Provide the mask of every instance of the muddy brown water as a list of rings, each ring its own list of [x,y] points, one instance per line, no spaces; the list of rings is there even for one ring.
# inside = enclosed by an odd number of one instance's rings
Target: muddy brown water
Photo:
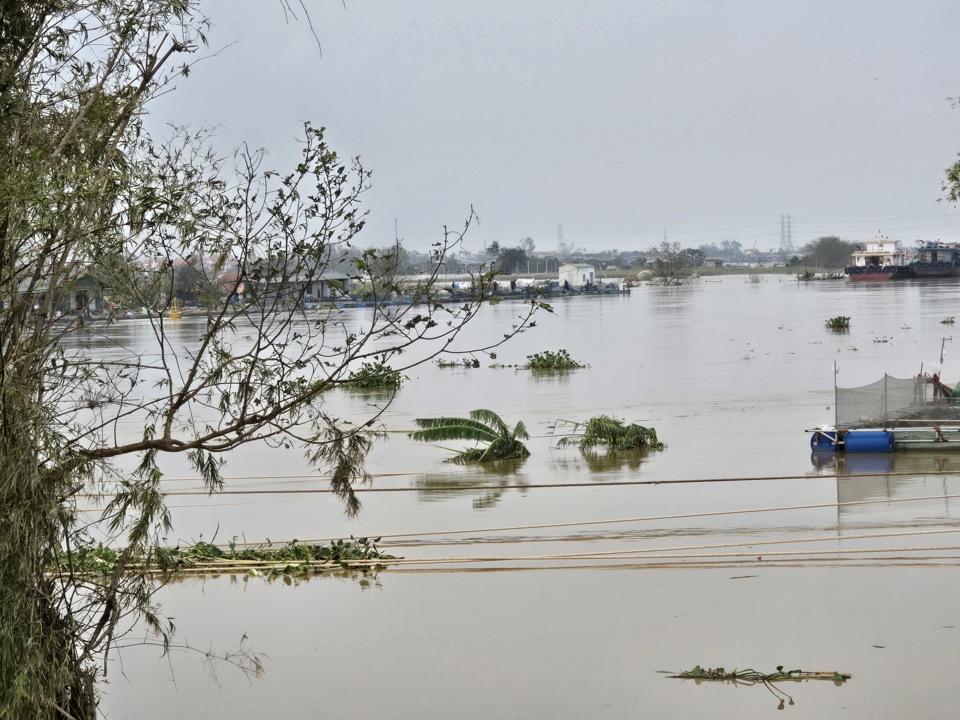
[[[251,681],[223,662],[210,675],[201,653],[178,651],[165,658],[130,634],[100,691],[108,718],[311,717],[338,718],[744,718],[776,713],[778,701],[766,688],[672,680],[656,671],[708,667],[852,672],[850,683],[810,682],[780,685],[795,701],[786,707],[792,717],[955,718],[950,672],[960,658],[959,551],[960,455],[812,457],[804,430],[832,419],[834,361],[840,386],[864,385],[887,373],[905,378],[939,361],[942,340],[954,331],[941,321],[960,311],[960,283],[909,282],[869,285],[728,277],[685,289],[638,288],[628,296],[560,300],[535,328],[498,351],[497,363],[520,364],[529,353],[563,348],[590,368],[556,376],[494,366],[482,356],[480,369],[422,367],[412,372],[384,420],[389,436],[370,457],[374,477],[359,518],[351,521],[294,450],[246,448],[229,460],[227,494],[206,498],[191,473],[173,461],[164,468],[176,529],[169,542],[236,538],[250,541],[382,536],[385,551],[422,562],[370,574],[290,582],[241,577],[187,579],[163,589],[157,597],[177,625],[177,639],[199,649],[231,650],[245,633],[248,647],[265,654],[265,676]],[[481,406],[528,425],[532,456],[515,467],[487,470],[445,464],[446,450],[406,439],[416,417],[463,414]],[[584,420],[600,413],[655,427],[668,449],[612,463],[590,462],[573,449],[556,448],[552,432],[557,420]],[[520,309],[508,302],[484,310],[467,340],[497,338]],[[329,399],[338,416],[359,421],[378,395],[338,392]],[[944,379],[960,381],[960,337],[945,342]],[[132,320],[111,331],[133,345],[144,328]],[[850,333],[828,332],[826,318],[850,316]],[[177,328],[186,347],[198,329],[186,319]],[[109,344],[77,337],[92,352],[109,352]],[[351,320],[362,325],[366,310],[356,309]],[[483,558],[475,562],[432,562],[443,559]]]

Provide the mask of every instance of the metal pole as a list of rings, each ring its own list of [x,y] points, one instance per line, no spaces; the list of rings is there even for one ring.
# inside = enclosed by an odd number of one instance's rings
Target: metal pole
[[[838,369],[838,365],[836,361],[834,361],[834,390],[835,396],[834,401],[835,419],[834,428],[836,431],[839,427],[839,420],[838,405],[837,401],[838,397],[837,381]]]

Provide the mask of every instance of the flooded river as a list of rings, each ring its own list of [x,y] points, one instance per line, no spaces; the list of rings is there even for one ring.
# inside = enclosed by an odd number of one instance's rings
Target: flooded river
[[[227,461],[227,492],[207,498],[198,479],[174,462],[164,468],[178,541],[290,541],[382,535],[381,550],[412,561],[371,574],[292,581],[239,577],[188,579],[163,589],[157,598],[177,626],[177,639],[199,649],[231,650],[246,635],[246,646],[264,655],[265,676],[250,680],[227,663],[214,664],[212,675],[202,654],[132,645],[110,659],[109,682],[101,687],[107,718],[528,718],[745,718],[775,713],[780,699],[767,687],[673,680],[657,672],[706,667],[840,671],[854,676],[840,687],[827,680],[780,684],[791,717],[955,718],[949,673],[960,658],[960,479],[960,455],[921,454],[851,458],[812,457],[804,430],[833,420],[834,362],[840,386],[866,385],[886,373],[907,378],[937,362],[954,326],[942,322],[960,310],[960,283],[808,283],[770,275],[761,282],[731,276],[684,288],[637,288],[629,295],[558,300],[552,313],[475,368],[424,366],[411,373],[384,421],[388,436],[373,452],[360,518],[348,520],[323,478],[312,477],[296,450],[245,448]],[[529,427],[531,457],[513,467],[488,470],[445,464],[449,450],[408,440],[415,418],[462,415],[484,407]],[[604,414],[656,428],[667,449],[608,464],[556,445],[555,426]],[[563,348],[588,368],[559,375],[515,369],[530,353]],[[499,338],[521,307],[506,302],[483,309],[467,341]],[[358,421],[381,396],[338,390],[328,400],[337,416]],[[960,380],[960,336],[947,341],[942,376],[950,383]],[[839,315],[851,317],[850,333],[832,333],[824,321]],[[114,330],[136,344],[140,321],[129,321]],[[187,318],[177,328],[186,347],[199,328]],[[98,342],[78,337],[78,343],[100,353]],[[354,309],[352,318],[361,325],[368,310]]]

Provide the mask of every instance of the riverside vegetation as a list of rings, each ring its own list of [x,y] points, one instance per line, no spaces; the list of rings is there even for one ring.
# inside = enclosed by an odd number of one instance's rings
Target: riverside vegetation
[[[235,538],[225,546],[202,541],[183,547],[157,548],[151,565],[146,558],[129,556],[127,562],[132,566],[139,565],[148,567],[151,571],[166,578],[189,573],[264,572],[271,576],[316,573],[334,569],[358,569],[362,571],[380,568],[379,561],[394,560],[394,556],[381,552],[375,545],[381,538],[357,538],[335,540],[329,545],[304,544],[295,540],[277,547],[268,543],[251,546],[238,546]],[[99,543],[83,547],[71,557],[62,552],[57,558],[57,572],[71,571],[94,581],[112,578],[125,551]]]
[[[153,138],[144,123],[153,101],[187,79],[195,52],[204,47],[210,23],[195,0],[26,0],[4,4],[0,17],[0,302],[0,631],[0,718],[93,720],[98,714],[97,688],[107,654],[140,621],[166,649],[174,630],[152,601],[172,556],[164,548],[173,528],[164,493],[161,456],[180,455],[212,494],[223,488],[222,466],[233,450],[248,443],[281,444],[301,450],[313,468],[326,476],[348,515],[360,512],[354,484],[369,478],[364,460],[382,433],[379,421],[395,394],[348,426],[326,410],[330,391],[385,378],[392,384],[418,364],[433,362],[478,313],[494,282],[490,268],[473,276],[474,294],[453,305],[440,302],[438,274],[475,219],[471,211],[458,229],[444,228],[435,241],[416,306],[390,306],[378,301],[398,294],[398,247],[358,252],[353,245],[366,220],[362,200],[371,176],[357,158],[342,158],[328,145],[322,128],[304,123],[298,162],[285,171],[267,166],[266,152],[247,148],[234,155],[214,151],[210,130],[174,128],[166,138]],[[125,307],[146,307],[147,346],[113,345],[110,360],[67,349],[73,333],[99,335],[82,317],[97,300],[94,288],[109,288]],[[375,301],[360,331],[332,306],[306,317],[300,310],[334,268],[341,277],[345,267],[351,282],[368,287]],[[179,291],[177,268],[189,267],[189,285],[203,298],[204,331],[189,355],[175,354],[174,326],[164,316]],[[462,351],[487,353],[529,327],[541,306],[535,298],[517,306],[498,342]],[[100,498],[99,515],[80,507],[84,495]],[[349,376],[366,362],[383,373]],[[84,569],[94,559],[102,570],[94,582]],[[115,561],[97,555],[100,545],[116,549]]]

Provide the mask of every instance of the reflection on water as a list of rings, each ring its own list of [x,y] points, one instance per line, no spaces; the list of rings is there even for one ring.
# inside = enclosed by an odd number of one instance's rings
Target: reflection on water
[[[475,494],[482,487],[481,494],[474,497],[472,503],[474,509],[481,510],[495,506],[509,487],[521,486],[520,492],[524,492],[522,487],[528,484],[518,472],[525,462],[527,458],[514,458],[470,466],[465,472],[454,474],[422,475],[413,480],[413,486],[418,489],[418,496],[421,502],[434,502],[461,497],[466,493]]]
[[[549,390],[551,386],[559,386],[570,382],[572,375],[585,369],[564,369],[560,370],[535,368],[523,371],[528,373],[531,381],[538,386],[541,391],[545,390]]]
[[[837,453],[813,452],[810,458],[817,472],[837,476],[838,522],[847,528],[853,524],[891,528],[952,528],[960,513],[960,453],[953,451],[910,451],[886,453]]]
[[[255,574],[234,572],[224,573],[214,571],[193,573],[174,576],[168,581],[167,586],[183,588],[190,590],[201,590],[222,583],[245,590],[252,585],[277,585],[298,586],[305,583],[323,583],[347,581],[362,591],[383,589],[383,579],[378,568],[357,569],[349,568],[331,569],[320,572],[281,573],[275,574],[266,571]]]
[[[591,473],[590,479],[601,481],[607,478],[598,475],[637,470],[653,451],[641,449],[622,451],[609,451],[595,447],[578,450],[568,449],[565,453],[551,452],[551,463],[554,469],[563,471],[567,473],[577,473],[585,471]]]
[[[946,473],[960,473],[960,452],[915,451],[880,453],[842,453],[817,451],[811,454],[811,463],[819,470],[838,475],[853,474],[893,473],[902,474]]]
[[[370,464],[377,476],[358,519],[347,518],[331,495],[256,495],[257,502],[235,507],[218,497],[174,511],[178,537],[240,536],[246,539],[401,536],[409,544],[397,553],[418,561],[478,554],[530,559],[495,565],[512,572],[471,572],[478,565],[438,564],[387,570],[366,587],[346,578],[300,584],[212,581],[171,586],[158,596],[185,636],[200,646],[230,644],[244,631],[269,657],[266,677],[252,685],[224,676],[224,690],[185,667],[171,683],[166,659],[130,655],[107,690],[105,710],[110,718],[195,718],[276,715],[279,697],[287,717],[477,718],[707,717],[730,720],[766,710],[769,699],[716,687],[687,692],[653,673],[660,668],[693,666],[764,667],[816,659],[816,669],[850,670],[856,678],[847,688],[806,686],[799,707],[810,718],[942,716],[943,673],[917,673],[904,694],[902,667],[952,667],[957,660],[958,582],[955,535],[907,535],[916,530],[957,530],[953,495],[960,494],[960,457],[915,453],[820,458],[812,471],[806,429],[832,419],[834,361],[841,386],[855,386],[885,373],[907,377],[939,356],[945,308],[960,306],[960,283],[798,283],[786,278],[751,284],[735,278],[691,288],[637,288],[631,295],[560,303],[537,326],[497,350],[498,362],[514,366],[533,353],[562,348],[589,368],[565,374],[535,374],[487,365],[459,373],[431,365],[412,370],[383,421],[391,439],[376,446]],[[488,468],[451,467],[440,450],[407,439],[417,417],[462,416],[486,407],[529,428],[531,456],[522,463]],[[655,428],[668,449],[634,457],[585,457],[574,449],[554,452],[549,428],[559,416],[585,420],[602,413]],[[258,477],[257,493],[285,487],[306,471],[298,454],[248,447],[231,458],[227,474]],[[483,310],[463,340],[498,340],[517,312],[505,302]],[[336,390],[324,397],[330,416],[361,423],[377,397]],[[840,313],[851,318],[851,332],[840,337],[824,330],[824,321]],[[110,355],[110,340],[77,337],[76,345]],[[139,342],[135,323],[116,328],[118,342]],[[942,377],[960,380],[960,366],[947,359]],[[609,562],[589,554],[619,552]],[[347,316],[364,323],[364,310]]]

